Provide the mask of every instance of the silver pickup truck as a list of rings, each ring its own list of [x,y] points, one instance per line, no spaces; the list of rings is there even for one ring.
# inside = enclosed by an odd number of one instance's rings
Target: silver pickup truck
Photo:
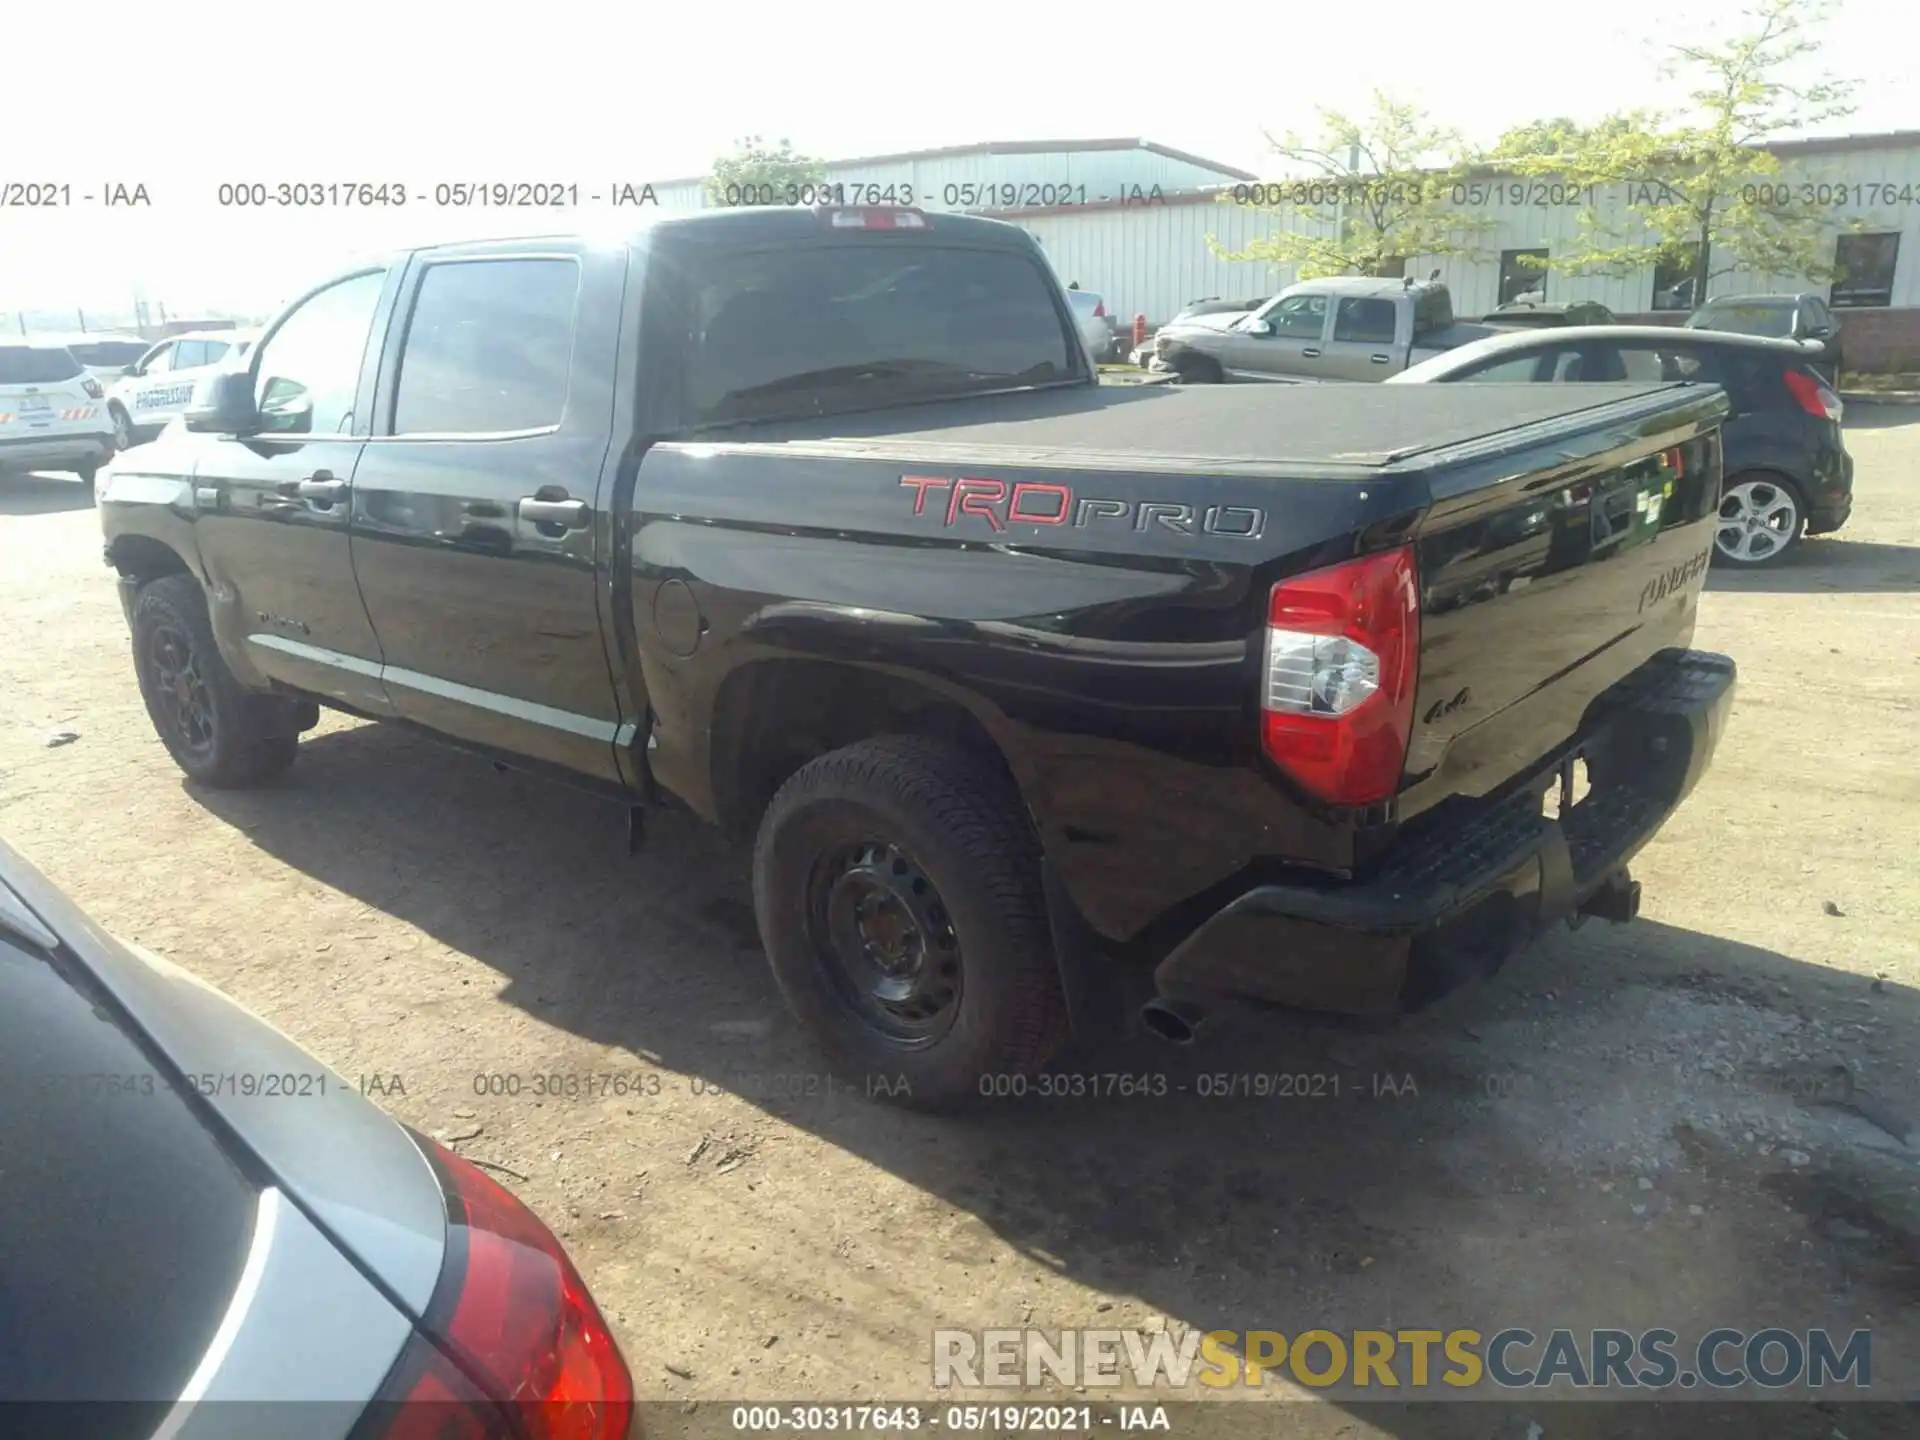
[[[1195,315],[1165,326],[1155,338],[1150,370],[1175,373],[1186,383],[1259,382],[1380,381],[1438,353],[1500,331],[1492,325],[1456,323],[1448,288],[1439,282],[1336,276],[1289,286],[1253,312]]]

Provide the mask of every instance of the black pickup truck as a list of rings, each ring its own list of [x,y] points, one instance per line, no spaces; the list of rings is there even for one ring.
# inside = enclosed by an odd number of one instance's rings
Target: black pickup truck
[[[1137,1025],[1184,1040],[1214,1004],[1248,999],[1362,1013],[1410,1008],[1499,963],[1550,922],[1632,915],[1639,892],[1624,869],[1709,764],[1734,687],[1731,661],[1687,649],[1712,541],[1726,400],[1714,386],[1102,387],[1036,243],[1011,225],[907,210],[792,210],[671,215],[617,241],[547,237],[422,249],[339,276],[290,305],[237,370],[204,381],[185,422],[107,472],[100,511],[148,713],[180,768],[207,786],[254,785],[285,772],[322,706],[399,723],[611,794],[632,810],[675,804],[751,839],[758,924],[780,986],[816,1041],[848,1074],[905,1078],[916,1104],[944,1106],[1047,1063],[1069,1036]]]

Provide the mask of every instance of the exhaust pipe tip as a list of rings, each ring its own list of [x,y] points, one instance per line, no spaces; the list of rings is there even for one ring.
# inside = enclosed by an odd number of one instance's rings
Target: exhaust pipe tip
[[[1141,1012],[1141,1022],[1149,1032],[1170,1043],[1183,1046],[1193,1043],[1206,1018],[1200,1008],[1188,1002],[1157,997],[1143,1005]]]

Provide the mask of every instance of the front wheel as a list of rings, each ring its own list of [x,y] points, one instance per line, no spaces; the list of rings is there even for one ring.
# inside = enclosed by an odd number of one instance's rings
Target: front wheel
[[[1052,950],[1036,845],[1012,785],[996,768],[947,743],[898,735],[865,741],[813,760],[784,784],[761,820],[754,855],[754,892],[759,929],[777,981],[800,1021],[839,1073],[869,1095],[924,1109],[954,1109],[988,1092],[997,1076],[1030,1074],[1050,1059],[1066,1035],[1065,1003]]]
[[[123,452],[132,448],[134,444],[134,434],[128,413],[120,406],[116,404],[109,407],[109,411],[113,430],[113,441],[116,452]]]
[[[1779,562],[1798,543],[1805,525],[1805,507],[1796,488],[1782,478],[1766,474],[1735,475],[1724,487],[1714,539],[1718,558],[1740,568],[1754,568]]]
[[[298,737],[288,721],[293,713],[274,696],[251,695],[237,681],[218,652],[199,585],[191,575],[177,574],[154,580],[140,590],[133,610],[133,640],[137,680],[152,724],[174,761],[190,778],[216,788],[243,788],[273,780],[291,767],[297,752]]]

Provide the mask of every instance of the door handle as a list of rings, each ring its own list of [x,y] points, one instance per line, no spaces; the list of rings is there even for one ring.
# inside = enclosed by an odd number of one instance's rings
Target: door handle
[[[320,508],[329,508],[344,497],[348,489],[348,482],[336,479],[328,471],[322,470],[296,484],[296,492],[300,498],[311,501]]]
[[[590,510],[588,503],[582,500],[543,499],[535,497],[525,497],[518,501],[517,512],[520,519],[544,526],[556,526],[568,529],[582,529],[588,525]]]
[[[1386,364],[1390,363],[1390,356],[1386,354],[1374,354],[1370,356],[1371,363],[1382,364]]]
[[[1304,358],[1318,358],[1322,353],[1319,348],[1308,347],[1303,349],[1301,353]]]

